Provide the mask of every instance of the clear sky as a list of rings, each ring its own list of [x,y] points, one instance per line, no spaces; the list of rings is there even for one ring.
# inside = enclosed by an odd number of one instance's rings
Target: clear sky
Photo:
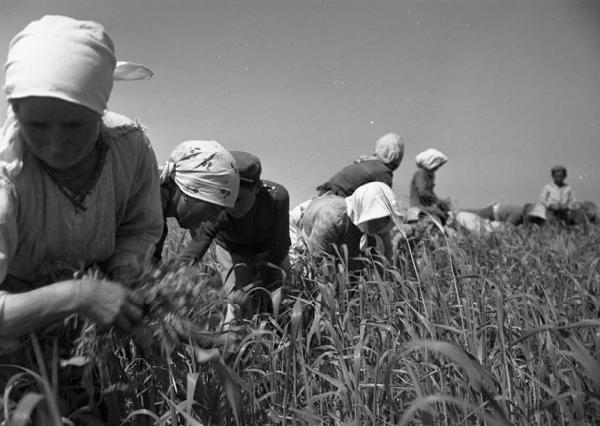
[[[577,198],[600,202],[600,0],[424,0],[406,1],[352,0],[184,0],[0,0],[0,57],[3,62],[10,39],[30,21],[46,14],[60,14],[102,22],[114,39],[119,59],[144,63],[156,73],[150,82],[116,82],[109,108],[140,120],[147,128],[160,163],[175,145],[189,139],[215,139],[230,149],[252,151],[263,160],[264,177],[287,185],[293,205],[314,194],[314,187],[360,155],[370,153],[377,138],[390,130],[402,134],[406,145],[405,158],[394,178],[394,191],[399,195],[407,194],[416,153],[433,146],[447,154],[449,161],[438,173],[436,190],[439,196],[449,196],[458,206],[473,207],[493,202],[522,203],[536,199],[554,163],[566,164]],[[4,119],[6,105],[2,97],[0,119]]]

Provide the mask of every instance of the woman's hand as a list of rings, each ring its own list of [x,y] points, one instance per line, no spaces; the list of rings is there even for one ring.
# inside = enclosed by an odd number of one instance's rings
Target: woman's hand
[[[115,325],[119,328],[125,331],[131,330],[141,319],[143,315],[142,302],[135,294],[125,287],[115,282],[100,280],[86,280],[82,282],[81,302],[81,313],[100,325],[105,326]]]
[[[124,266],[119,266],[113,269],[109,272],[109,276],[111,280],[115,281],[124,285],[130,288],[138,281],[142,273],[139,267],[130,265]]]

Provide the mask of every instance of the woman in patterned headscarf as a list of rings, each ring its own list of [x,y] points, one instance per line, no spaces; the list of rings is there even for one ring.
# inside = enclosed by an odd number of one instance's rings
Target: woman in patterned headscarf
[[[182,228],[192,230],[197,228],[206,221],[214,223],[225,208],[233,208],[239,191],[240,179],[235,160],[231,153],[215,141],[187,141],[178,145],[171,153],[162,170],[161,177],[161,195],[164,220],[163,235],[156,248],[155,255],[155,260],[160,260],[163,246],[168,230],[166,222],[166,217],[174,217]]]
[[[125,117],[106,110],[114,79],[128,80],[150,78],[149,69],[129,63],[117,63],[112,40],[100,24],[60,16],[46,16],[31,23],[11,41],[6,64],[4,89],[9,105],[8,117],[0,136],[0,339],[21,336],[73,313],[79,313],[102,325],[116,325],[127,330],[141,318],[142,311],[134,295],[121,284],[134,278],[151,255],[162,228],[158,174],[154,153],[141,126]],[[112,280],[85,278],[73,279],[75,273],[91,266],[99,269]]]

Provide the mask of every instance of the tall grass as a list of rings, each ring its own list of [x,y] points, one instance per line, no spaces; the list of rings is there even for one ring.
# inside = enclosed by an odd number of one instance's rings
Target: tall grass
[[[519,425],[542,424],[593,424],[600,416],[600,302],[598,298],[600,249],[599,229],[517,228],[484,236],[474,236],[459,231],[448,237],[435,230],[418,242],[400,238],[394,266],[370,261],[360,275],[351,279],[342,265],[345,261],[319,263],[308,257],[301,257],[277,316],[258,315],[243,322],[230,343],[218,326],[224,300],[217,290],[210,294],[204,273],[189,269],[159,276],[150,288],[161,292],[179,291],[178,305],[186,307],[170,317],[169,306],[156,302],[146,322],[150,338],[102,334],[90,328],[80,339],[73,355],[90,359],[86,384],[97,409],[79,407],[77,412],[55,401],[64,422],[81,422],[114,407],[124,424],[378,424],[454,425],[459,424]],[[43,385],[53,383],[33,364],[31,373],[39,376],[17,395],[12,389],[22,376],[3,384],[4,421],[7,425],[43,408],[38,395],[48,395],[46,406],[68,392]],[[166,258],[175,256],[182,234],[173,236]],[[120,397],[116,402],[107,397],[118,390]],[[177,300],[158,293],[155,300]]]

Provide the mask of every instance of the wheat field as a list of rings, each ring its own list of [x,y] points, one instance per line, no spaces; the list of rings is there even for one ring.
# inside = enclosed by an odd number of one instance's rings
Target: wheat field
[[[26,342],[34,356],[26,368],[2,366],[8,379],[1,383],[3,408],[0,417],[2,425],[48,424],[205,425],[397,425],[589,425],[600,420],[600,316],[599,289],[600,235],[598,228],[516,228],[481,236],[459,231],[450,235],[434,230],[419,241],[400,240],[393,266],[365,258],[366,266],[360,275],[350,278],[343,267],[343,252],[337,261],[319,262],[301,255],[289,279],[291,283],[283,296],[274,297],[274,313],[241,320],[228,330],[221,328],[226,299],[204,268],[168,268],[149,272],[140,290],[147,303],[147,315],[142,326],[131,335],[97,329],[80,318],[70,318],[61,328],[70,330],[49,339],[31,335]],[[165,259],[174,259],[184,239],[182,233],[174,232],[167,243]],[[68,338],[73,341],[66,355],[58,346]]]

